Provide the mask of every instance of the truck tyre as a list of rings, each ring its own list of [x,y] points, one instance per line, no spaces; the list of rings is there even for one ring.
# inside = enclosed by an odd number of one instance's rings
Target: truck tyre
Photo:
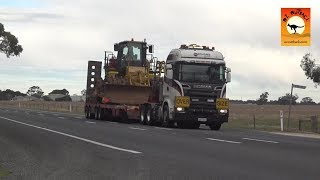
[[[209,126],[211,130],[216,130],[216,131],[220,130],[221,126],[221,123],[213,123],[209,125]]]
[[[90,117],[90,112],[88,108],[89,107],[85,107],[85,115],[86,119],[89,119]]]
[[[104,114],[104,119],[107,121],[113,121],[112,110],[110,109],[105,109]]]
[[[167,105],[165,105],[164,108],[163,113],[163,117],[162,126],[165,127],[170,128],[174,126],[174,122],[170,121],[169,116],[169,109]]]
[[[123,110],[120,110],[119,115],[119,122],[123,123],[127,123],[128,121],[128,117],[127,113]]]
[[[193,123],[192,126],[193,129],[199,129],[201,124],[196,122],[197,123]]]
[[[178,121],[177,124],[178,128],[182,129],[185,128],[185,123],[180,121]]]
[[[146,113],[146,121],[147,125],[152,126],[154,125],[154,119],[152,117],[152,110],[151,106],[147,106]]]
[[[95,113],[92,113],[91,111],[91,107],[89,108],[88,109],[90,116],[89,117],[90,119],[94,119],[95,117]]]
[[[105,120],[105,109],[101,108],[103,109],[100,109],[100,120]]]
[[[100,120],[100,109],[101,108],[97,107],[95,109],[95,118],[96,120]]]
[[[144,105],[143,104],[140,108],[140,120],[139,120],[141,124],[145,125],[146,123],[146,106]]]

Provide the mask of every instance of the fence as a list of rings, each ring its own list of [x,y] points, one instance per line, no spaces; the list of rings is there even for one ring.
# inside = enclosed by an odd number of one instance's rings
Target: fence
[[[230,107],[229,122],[225,127],[245,128],[272,131],[278,131],[281,129],[280,122],[280,110],[282,110],[284,115],[284,130],[289,131],[295,131],[316,132],[311,125],[311,116],[320,117],[320,105],[296,105],[292,106],[290,121],[290,125],[287,129],[288,117],[288,106],[284,105],[265,105],[243,104],[231,104]],[[301,124],[299,130],[299,123],[301,119],[306,119],[310,120]],[[319,124],[313,125],[319,129]]]
[[[32,109],[43,110],[47,111],[66,112],[77,113],[81,114],[84,113],[84,102],[63,102],[43,101],[0,101],[0,106],[5,107],[17,108]]]

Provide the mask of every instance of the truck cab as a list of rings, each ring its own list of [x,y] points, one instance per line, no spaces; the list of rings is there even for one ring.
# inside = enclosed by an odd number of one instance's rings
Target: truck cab
[[[221,124],[228,121],[229,111],[229,103],[227,98],[226,100],[226,84],[231,81],[230,69],[226,67],[223,54],[206,46],[200,46],[193,44],[191,46],[183,45],[178,49],[172,49],[167,58],[165,76],[164,74],[163,95],[164,101],[168,107],[169,111],[169,120],[177,122],[178,126],[183,126],[187,124],[191,124],[196,127],[201,124],[205,124],[216,130],[220,129]]]

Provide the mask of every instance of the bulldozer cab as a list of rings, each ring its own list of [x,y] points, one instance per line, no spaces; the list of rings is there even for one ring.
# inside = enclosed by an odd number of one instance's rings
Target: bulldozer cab
[[[124,41],[114,45],[115,49],[113,50],[118,51],[117,56],[117,70],[119,71],[119,75],[125,75],[126,71],[126,67],[130,66],[139,67],[143,67],[147,63],[146,56],[148,47],[146,43],[147,42],[129,41]]]

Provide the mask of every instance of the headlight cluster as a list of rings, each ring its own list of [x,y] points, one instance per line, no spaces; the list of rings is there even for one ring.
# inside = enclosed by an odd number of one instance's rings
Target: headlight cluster
[[[178,111],[184,111],[184,108],[178,107],[175,109]]]
[[[219,112],[223,114],[227,113],[229,111],[227,110],[221,109]]]

